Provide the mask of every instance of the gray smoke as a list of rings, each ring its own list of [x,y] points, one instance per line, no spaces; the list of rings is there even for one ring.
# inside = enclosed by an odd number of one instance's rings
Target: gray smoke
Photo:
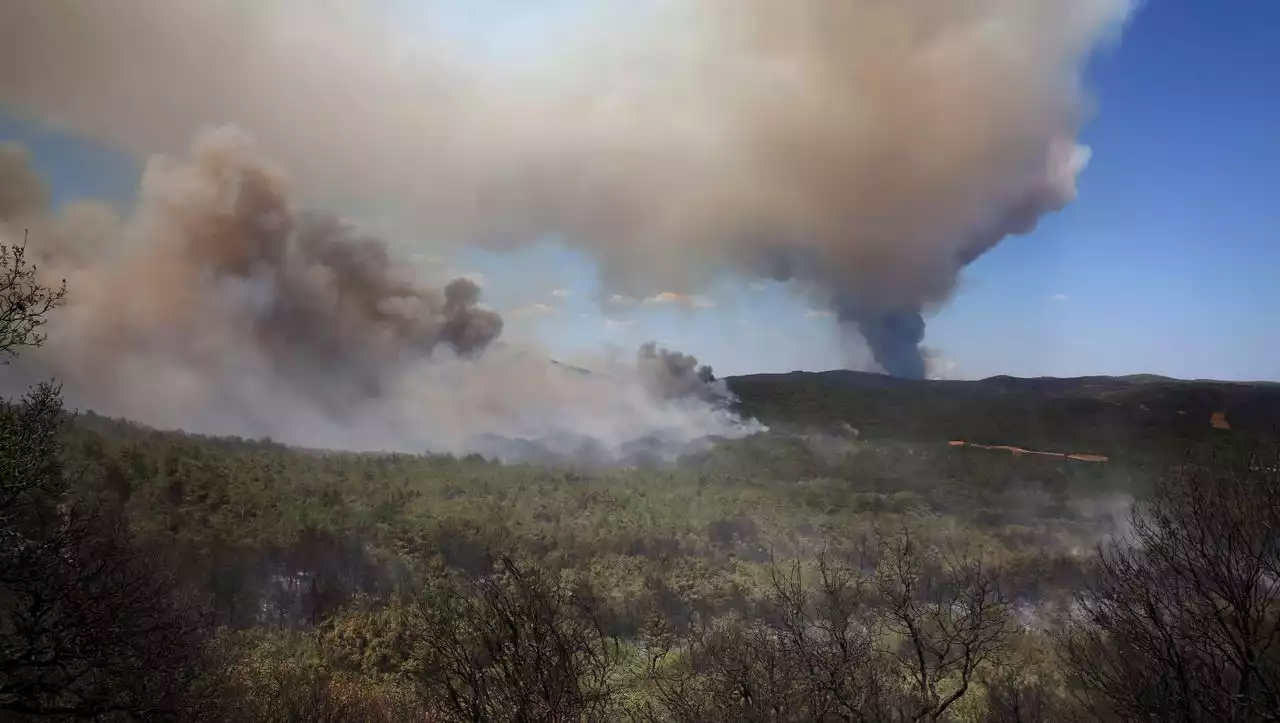
[[[594,254],[606,295],[693,294],[719,273],[789,279],[815,302],[837,310],[847,330],[865,336],[880,364],[894,374],[919,376],[922,314],[947,301],[964,266],[1009,235],[1028,232],[1040,217],[1070,203],[1089,152],[1075,141],[1089,101],[1080,84],[1081,69],[1096,45],[1121,27],[1133,0],[669,0],[653,3],[599,0],[569,27],[549,34],[539,57],[505,66],[452,41],[444,21],[430,22],[440,2],[424,3],[421,28],[387,16],[377,4],[200,0],[43,0],[0,5],[0,103],[139,154],[174,150],[207,122],[236,122],[298,175],[305,196],[381,201],[428,238],[503,248],[555,235]]]
[[[876,361],[891,376],[922,380],[926,375],[926,361],[921,345],[924,339],[926,323],[919,309],[880,310],[863,308],[856,300],[846,296],[840,296],[834,302],[837,318],[842,325],[853,325],[866,341]]]
[[[647,342],[640,347],[637,354],[637,368],[645,384],[656,397],[662,399],[697,398],[712,402],[727,402],[732,398],[726,386],[715,378],[712,368],[707,365],[700,365],[696,357],[661,347],[655,342]]]
[[[614,458],[625,445],[659,432],[676,446],[706,437],[745,434],[753,427],[707,401],[694,382],[677,387],[641,363],[603,376],[576,374],[539,357],[499,346],[504,319],[481,306],[481,290],[474,281],[458,277],[439,289],[424,285],[393,258],[385,243],[330,215],[298,212],[284,171],[263,157],[245,133],[227,126],[200,134],[184,161],[154,157],[143,174],[138,207],[130,218],[120,219],[99,204],[77,204],[55,214],[24,150],[0,146],[0,239],[31,229],[30,252],[48,281],[68,280],[68,305],[52,315],[47,346],[23,355],[1,380],[7,393],[52,374],[60,378],[71,403],[158,426],[213,433],[264,436],[307,446],[406,451],[468,451],[477,435],[499,434],[528,439],[551,432],[589,436],[604,458]]]
[[[471,280],[456,278],[441,291],[422,287],[394,268],[383,241],[361,236],[339,220],[326,215],[297,215],[289,202],[284,174],[256,156],[249,138],[228,127],[202,136],[193,147],[189,163],[179,164],[158,158],[145,175],[141,211],[129,226],[99,232],[130,235],[131,252],[109,264],[99,258],[69,258],[75,251],[51,245],[60,239],[35,239],[36,252],[78,283],[71,312],[77,323],[76,342],[97,344],[99,352],[125,351],[141,340],[164,339],[170,350],[198,358],[211,317],[243,324],[246,335],[284,382],[305,387],[311,397],[329,397],[335,410],[350,402],[347,394],[376,395],[378,380],[405,354],[429,356],[440,344],[465,357],[482,351],[501,333],[503,322],[498,314],[477,307],[481,291]],[[20,191],[0,221],[43,221],[49,215],[42,183],[26,163],[26,155],[9,146],[0,160],[0,173]],[[57,225],[57,221],[37,223],[38,232]],[[352,388],[334,387],[334,379],[342,379]],[[84,264],[77,268],[61,266],[58,261]],[[110,363],[95,354],[95,366]]]

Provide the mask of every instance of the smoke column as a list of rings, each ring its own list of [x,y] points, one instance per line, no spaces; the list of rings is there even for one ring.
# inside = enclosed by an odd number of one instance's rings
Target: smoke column
[[[640,296],[659,291],[694,293],[715,273],[778,278],[836,312],[845,329],[867,340],[879,365],[892,374],[920,377],[924,315],[949,299],[962,268],[1011,234],[1022,234],[1072,200],[1089,152],[1075,141],[1088,106],[1080,71],[1097,45],[1116,35],[1131,11],[1131,0],[666,0],[650,3],[599,0],[547,39],[543,53],[516,68],[478,55],[452,38],[427,2],[420,28],[354,3],[283,0],[161,2],[153,0],[7,2],[0,10],[0,103],[138,154],[175,152],[208,123],[236,122],[292,172],[305,199],[379,200],[422,237],[504,249],[554,234],[594,254],[606,293]]]

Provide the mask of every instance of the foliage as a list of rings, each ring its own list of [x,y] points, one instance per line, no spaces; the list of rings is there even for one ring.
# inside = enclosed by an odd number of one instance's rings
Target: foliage
[[[394,666],[431,704],[433,718],[446,721],[554,721],[605,720],[617,695],[613,677],[620,658],[618,644],[604,635],[600,608],[591,589],[503,557],[495,561],[494,573],[472,583],[459,583],[441,575],[404,606],[392,611],[395,646],[402,662]],[[387,655],[358,656],[364,670],[386,671]]]
[[[478,457],[355,454],[296,449],[272,442],[163,432],[89,413],[68,416],[52,382],[0,407],[0,713],[10,718],[249,721],[429,720],[558,721],[860,721],[1269,720],[1277,716],[1278,464],[1249,455],[1269,438],[1275,392],[1163,380],[996,380],[940,385],[838,375],[730,380],[747,410],[769,421],[774,431],[720,443],[669,465],[621,468],[497,464]],[[44,318],[63,292],[41,287],[19,251],[4,251],[10,294],[0,294],[0,354],[41,343]],[[952,446],[957,440],[1111,455],[1103,462]],[[1223,407],[1234,429],[1213,429],[1200,418]],[[1216,455],[1203,464],[1181,466],[1180,447]]]
[[[0,561],[0,710],[13,714],[136,717],[154,718],[184,710],[186,687],[198,670],[203,623],[200,605],[177,592],[171,578],[155,569],[154,563],[131,545],[129,535],[95,509],[70,503],[37,534],[23,540],[9,534]]]
[[[1280,718],[1280,505],[1280,471],[1275,457],[1212,461],[1210,465],[1186,465],[1162,480],[1152,501],[1134,510],[1130,537],[1118,545],[1101,551],[1097,580],[1080,598],[1082,620],[1066,643],[1072,671],[1097,704],[1125,720],[1176,721],[1260,721]]]
[[[1192,448],[1238,447],[1270,442],[1280,436],[1280,386],[1138,377],[1088,377],[1073,379],[1019,379],[1000,377],[976,381],[912,381],[847,371],[814,373],[767,374],[728,378],[729,387],[740,399],[740,410],[772,426],[785,428],[851,425],[866,439],[942,443],[953,440],[1055,452],[1100,454],[1128,464],[1160,464]],[[1219,430],[1212,424],[1215,413],[1224,415],[1232,428]]]
[[[651,719],[694,722],[730,719],[748,721],[790,721],[939,720],[967,693],[977,671],[1000,658],[1012,633],[1008,604],[996,587],[994,573],[975,556],[954,556],[917,543],[908,532],[883,538],[858,556],[819,554],[813,584],[806,585],[798,562],[788,572],[774,567],[770,592],[760,614],[744,620],[714,621],[684,641],[664,632],[651,633],[650,676],[657,702],[647,708]]]
[[[51,716],[114,719],[178,717],[185,709],[190,684],[197,670],[203,627],[202,610],[136,542],[112,506],[76,485],[75,467],[63,457],[62,439],[66,420],[57,386],[42,384],[17,403],[0,405],[0,712],[13,719]],[[21,249],[0,249],[0,353],[11,354],[44,341],[38,332],[46,312],[60,301],[63,293],[38,286],[35,268],[26,267]]]
[[[336,723],[342,721],[394,722],[425,719],[425,710],[410,685],[389,679],[358,675],[324,666],[316,639],[299,633],[273,634],[258,631],[224,632],[211,645],[205,674],[196,684],[195,689],[200,705],[199,720],[215,723],[316,721],[320,723]]]

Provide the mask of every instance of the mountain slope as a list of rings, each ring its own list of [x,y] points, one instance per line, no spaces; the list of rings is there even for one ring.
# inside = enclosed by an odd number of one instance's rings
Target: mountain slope
[[[1004,376],[975,381],[912,381],[871,374],[839,370],[830,372],[751,375],[727,378],[728,386],[739,397],[739,410],[772,426],[822,426],[843,422],[855,427],[866,437],[935,442],[959,440],[977,443],[1106,455],[1120,458],[1145,457],[1195,445],[1230,447],[1280,435],[1280,385],[1176,380],[1152,376],[1024,379]]]

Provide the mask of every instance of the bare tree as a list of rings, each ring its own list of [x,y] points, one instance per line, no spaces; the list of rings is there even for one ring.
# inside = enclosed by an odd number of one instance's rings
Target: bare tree
[[[406,636],[412,649],[416,680],[439,720],[525,723],[535,721],[567,722],[607,720],[618,693],[615,677],[620,648],[603,633],[599,605],[591,591],[582,585],[566,586],[550,572],[502,557],[496,560],[495,573],[475,583],[460,585],[449,582],[435,585],[414,604]]]
[[[967,693],[978,671],[1004,653],[1013,628],[1007,600],[1003,597],[995,575],[977,557],[924,547],[906,530],[900,536],[882,541],[876,583],[885,608],[883,617],[886,628],[902,641],[886,651],[912,687],[910,721],[939,720],[949,707]]]
[[[1098,551],[1096,580],[1079,599],[1079,620],[1063,641],[1064,655],[1096,715],[1130,721],[1280,721],[1280,475],[1276,458],[1219,457],[1204,464],[1183,465],[1159,482],[1150,501],[1133,509],[1131,534],[1114,545]]]
[[[786,569],[773,564],[770,594],[759,617],[721,620],[697,627],[687,641],[676,638],[655,618],[648,627],[649,681],[656,701],[641,718],[695,722],[718,720],[769,721],[880,721],[895,685],[875,663],[873,645],[879,623],[868,604],[870,580],[860,567],[826,552],[818,557],[815,585],[807,587],[799,562]]]
[[[45,383],[38,386],[17,404],[0,402],[0,488],[0,520],[8,531],[20,510],[29,508],[39,485],[58,484],[61,425],[64,414],[58,385]],[[0,364],[5,364],[22,349],[41,346],[46,339],[39,331],[46,322],[48,312],[63,302],[65,286],[56,290],[40,285],[37,267],[26,264],[25,245],[12,247],[0,245]]]
[[[732,620],[702,627],[684,641],[654,625],[650,625],[649,681],[657,702],[643,716],[650,720],[673,720],[691,723],[728,719],[750,721],[842,721],[937,720],[968,691],[976,672],[999,657],[1011,628],[1007,606],[992,575],[976,558],[940,555],[905,534],[856,555],[819,555],[814,585],[805,585],[798,564],[785,573],[774,565],[772,590],[762,616],[746,621]]]
[[[804,682],[791,666],[785,650],[773,636],[773,630],[757,621],[729,619],[695,627],[689,640],[680,640],[659,632],[656,620],[649,631],[648,676],[652,697],[637,717],[646,721],[677,721],[683,723],[700,723],[717,720],[748,721],[804,721],[811,705],[818,706],[821,702],[804,699]]]
[[[1064,723],[1075,720],[1076,712],[1062,693],[1057,689],[1057,682],[1037,675],[1027,675],[1013,663],[996,666],[982,677],[982,686],[985,692],[985,703],[982,718],[983,723]]]
[[[43,344],[45,337],[40,330],[47,322],[48,313],[63,302],[65,295],[65,279],[57,289],[43,285],[40,281],[37,267],[27,264],[25,256],[26,240],[24,235],[24,243],[21,247],[0,245],[0,363],[5,363],[23,347],[37,347]]]

